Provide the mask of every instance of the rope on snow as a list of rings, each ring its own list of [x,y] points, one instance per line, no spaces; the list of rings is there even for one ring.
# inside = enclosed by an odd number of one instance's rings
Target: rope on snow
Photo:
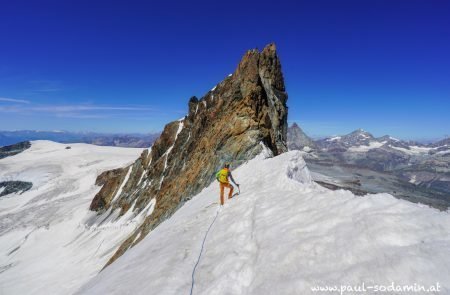
[[[196,269],[199,263],[203,252],[204,246],[207,236],[209,232],[216,220],[218,216],[220,209],[220,207],[219,207],[213,220],[205,234],[204,239],[203,238],[201,249],[196,263],[193,269],[191,277],[192,279],[190,294],[191,295],[193,294],[193,290],[195,282],[195,277],[194,279]]]

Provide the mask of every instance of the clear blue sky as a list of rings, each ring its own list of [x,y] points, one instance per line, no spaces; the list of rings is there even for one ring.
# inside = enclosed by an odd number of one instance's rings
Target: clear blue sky
[[[450,133],[450,1],[437,0],[307,1],[3,1],[0,10],[0,130],[26,129],[119,132],[149,132],[161,130],[165,123],[183,116],[187,109],[187,100],[191,95],[201,96],[233,70],[247,49],[264,47],[269,42],[277,43],[289,95],[289,122],[297,121],[309,134],[319,136],[347,133],[359,127],[378,135],[388,134],[402,138],[438,138]]]

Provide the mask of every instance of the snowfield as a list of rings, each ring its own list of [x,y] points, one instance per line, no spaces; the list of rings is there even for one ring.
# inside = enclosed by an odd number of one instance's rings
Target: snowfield
[[[383,142],[371,141],[368,146],[363,145],[359,146],[353,146],[348,149],[348,151],[353,152],[368,152],[369,150],[379,148],[383,146],[386,142]]]
[[[399,285],[421,284],[426,286],[440,284],[441,294],[450,294],[450,214],[395,198],[387,194],[358,197],[347,191],[330,191],[313,183],[300,151],[292,151],[274,158],[268,158],[264,153],[234,171],[233,176],[241,185],[241,194],[227,202],[223,208],[218,206],[218,185],[214,183],[205,189],[149,234],[146,238],[101,272],[102,268],[126,237],[152,212],[155,202],[151,202],[141,214],[135,215],[131,211],[118,219],[117,211],[99,216],[88,210],[89,204],[100,188],[94,185],[97,175],[106,170],[127,165],[138,157],[142,149],[103,147],[86,144],[70,144],[71,149],[66,149],[67,145],[46,141],[34,141],[29,149],[17,155],[0,160],[0,180],[17,180],[33,182],[32,189],[22,194],[11,194],[0,198],[0,294],[190,294],[208,294],[326,294],[330,292],[312,292],[311,287],[370,284],[389,285],[393,282]]]
[[[410,149],[408,149],[397,147],[391,147],[393,148],[407,154],[412,155],[426,154],[428,153],[435,148],[424,147],[414,146],[410,146]]]
[[[328,292],[313,292],[312,288],[319,286],[364,285],[420,285],[429,286],[439,284],[440,294],[450,294],[450,214],[420,204],[416,204],[395,198],[387,194],[381,194],[358,197],[347,191],[330,191],[311,182],[311,178],[300,151],[292,151],[273,158],[265,159],[261,156],[233,171],[234,178],[241,184],[241,194],[227,202],[223,208],[218,207],[218,185],[214,183],[205,189],[154,230],[142,241],[79,289],[77,294],[189,294],[193,285],[192,294],[337,294]]]
[[[143,149],[103,147],[86,144],[62,144],[49,141],[33,141],[31,148],[17,155],[0,160],[0,181],[9,180],[31,181],[34,187],[22,194],[10,194],[0,198],[0,294],[72,294],[84,283],[97,274],[117,248],[142,219],[142,216],[132,219],[127,215],[115,221],[104,220],[88,209],[93,197],[100,189],[95,183],[96,176],[106,170],[121,167],[133,162],[141,153]]]

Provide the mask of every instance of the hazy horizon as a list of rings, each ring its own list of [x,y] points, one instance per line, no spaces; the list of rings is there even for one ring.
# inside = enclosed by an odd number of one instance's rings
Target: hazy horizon
[[[315,140],[336,136],[342,136],[350,133],[359,129],[362,129],[370,133],[375,137],[380,137],[388,135],[405,141],[415,141],[425,143],[435,142],[450,137],[449,135],[445,135],[441,137],[432,137],[412,138],[396,137],[390,134],[384,133],[374,133],[369,130],[360,127],[354,128],[343,133],[335,134],[314,134],[310,132],[299,122],[292,121],[288,121],[288,126],[291,127],[295,122],[305,133],[305,134]],[[88,134],[106,135],[131,136],[147,136],[160,134],[162,131],[162,129],[158,131],[152,132],[107,132],[83,130],[79,131],[75,130],[44,130],[22,129],[17,130],[0,130],[0,133],[7,132],[40,132],[44,133],[48,132],[61,133]]]

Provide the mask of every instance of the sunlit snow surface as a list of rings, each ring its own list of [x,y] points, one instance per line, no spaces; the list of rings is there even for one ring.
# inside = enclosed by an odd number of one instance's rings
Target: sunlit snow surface
[[[359,146],[353,146],[348,149],[349,151],[354,152],[366,152],[372,149],[379,148],[385,144],[387,142],[383,142],[371,141],[368,146],[363,145]]]
[[[106,170],[125,166],[135,160],[143,149],[103,147],[86,144],[72,144],[68,145],[47,141],[33,141],[31,148],[17,155],[0,160],[0,180],[13,180],[28,181],[33,183],[32,189],[20,195],[10,194],[0,198],[0,294],[71,294],[85,282],[98,273],[121,243],[135,227],[139,220],[131,219],[127,216],[113,222],[109,219],[101,222],[104,217],[98,219],[95,213],[88,210],[91,201],[100,188],[94,184],[97,175]]]
[[[428,207],[393,198],[388,193],[358,197],[347,191],[330,191],[313,184],[300,152],[292,151],[271,159],[258,158],[250,161],[233,172],[233,176],[241,185],[241,194],[225,203],[207,237],[203,254],[196,270],[193,294],[319,294],[311,292],[311,287],[320,285],[395,284],[418,284],[431,285],[440,282],[442,294],[450,294],[450,215]],[[189,294],[191,286],[191,274],[200,252],[202,241],[218,210],[218,187],[215,182],[180,208],[172,217],[161,224],[143,240],[80,289],[78,294]]]

